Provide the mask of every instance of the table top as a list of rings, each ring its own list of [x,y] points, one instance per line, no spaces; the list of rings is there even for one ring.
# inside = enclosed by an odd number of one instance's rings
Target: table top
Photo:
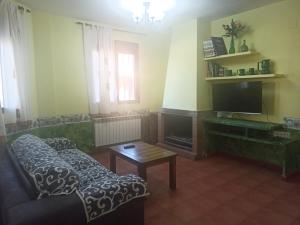
[[[117,154],[140,163],[145,163],[163,159],[165,159],[176,156],[177,154],[160,147],[142,142],[131,142],[133,143],[128,143],[121,145],[113,146],[109,149],[115,152]],[[124,148],[124,146],[129,146],[132,145],[132,147],[130,148]]]

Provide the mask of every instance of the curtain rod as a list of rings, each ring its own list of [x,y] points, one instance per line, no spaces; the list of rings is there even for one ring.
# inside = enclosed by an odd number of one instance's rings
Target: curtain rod
[[[20,9],[26,11],[26,12],[31,13],[31,9],[29,9],[29,8],[25,6],[20,3],[17,3],[18,9]]]
[[[109,26],[100,24],[99,23],[95,23],[86,21],[77,21],[74,23],[82,25],[97,26],[110,27],[113,29],[111,30],[122,32],[130,33],[138,35],[146,35],[146,33],[139,32],[127,30],[119,28]]]

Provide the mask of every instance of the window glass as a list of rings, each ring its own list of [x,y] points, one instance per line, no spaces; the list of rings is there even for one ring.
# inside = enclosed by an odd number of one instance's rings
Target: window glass
[[[119,101],[129,101],[136,100],[135,97],[135,69],[134,55],[130,54],[119,53],[118,56],[118,81],[119,97]]]
[[[137,44],[133,43],[126,42],[120,41],[116,41],[116,54],[117,84],[118,90],[117,90],[119,102],[131,102],[138,101],[138,85],[137,81],[138,55],[138,48]]]
[[[4,41],[0,42],[0,77],[1,75],[0,84],[0,90],[1,94],[0,95],[1,107],[3,107],[9,109],[15,109],[19,108],[19,98],[15,66],[14,59],[14,55],[13,48],[11,42],[7,41]]]

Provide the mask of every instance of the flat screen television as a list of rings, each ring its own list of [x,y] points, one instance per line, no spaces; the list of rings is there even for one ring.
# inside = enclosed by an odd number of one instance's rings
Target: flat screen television
[[[258,114],[262,113],[262,82],[243,82],[239,83],[233,83],[213,84],[213,110],[220,112],[233,112],[254,114]]]

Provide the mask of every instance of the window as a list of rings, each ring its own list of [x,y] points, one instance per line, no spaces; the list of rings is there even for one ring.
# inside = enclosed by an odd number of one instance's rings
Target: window
[[[139,102],[138,87],[137,73],[138,71],[138,45],[134,43],[125,42],[121,41],[115,41],[116,57],[116,63],[117,85],[117,90],[118,102],[122,103],[129,102]]]
[[[3,39],[0,43],[0,95],[1,107],[12,110],[19,108],[19,98],[17,82],[15,65],[13,48],[12,43],[9,41],[3,41]]]
[[[92,66],[93,82],[94,80],[93,84],[94,96],[94,101],[98,103],[100,102],[100,88],[99,84],[100,84],[99,76],[98,74],[100,73],[99,56],[99,52],[96,50],[95,49],[92,53]]]
[[[1,67],[2,69],[1,63],[0,61],[0,106],[3,107],[4,98],[3,97],[3,88],[2,75],[1,70],[2,72]]]

